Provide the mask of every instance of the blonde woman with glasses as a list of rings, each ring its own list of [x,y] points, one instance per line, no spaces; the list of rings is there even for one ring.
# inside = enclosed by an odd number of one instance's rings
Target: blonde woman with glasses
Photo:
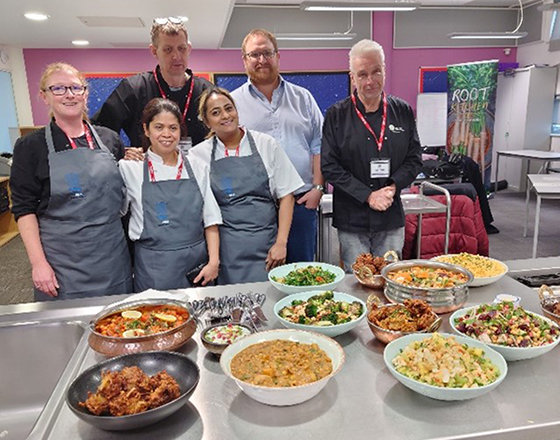
[[[32,267],[35,301],[66,299],[132,292],[132,279],[130,261],[119,211],[123,201],[124,184],[116,163],[123,157],[123,146],[117,134],[107,128],[90,126],[87,119],[87,87],[84,77],[72,65],[62,63],[48,65],[40,80],[40,97],[48,108],[51,120],[47,126],[18,140],[15,146],[11,176],[12,208]]]

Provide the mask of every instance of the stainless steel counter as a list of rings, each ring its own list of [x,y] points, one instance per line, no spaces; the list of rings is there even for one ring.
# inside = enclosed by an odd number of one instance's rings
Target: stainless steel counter
[[[189,403],[173,416],[157,424],[139,431],[124,433],[100,431],[77,419],[63,402],[67,385],[61,380],[30,438],[35,439],[81,439],[85,440],[126,439],[145,440],[196,439],[214,440],[233,439],[358,439],[499,439],[518,440],[532,438],[556,440],[560,437],[560,414],[557,409],[560,386],[558,371],[560,353],[558,349],[537,359],[509,363],[509,372],[503,383],[492,392],[474,400],[461,402],[440,402],[416,394],[397,382],[385,367],[382,356],[384,346],[375,340],[364,320],[354,331],[336,338],[346,352],[346,362],[341,371],[318,396],[307,402],[291,407],[270,407],[251,400],[222,374],[218,359],[203,348],[198,333],[180,350],[198,363],[201,371],[200,382]],[[105,297],[97,300],[80,300],[49,304],[0,307],[0,326],[30,321],[77,319],[86,321],[104,305],[116,301],[121,297]],[[494,285],[471,289],[467,306],[493,300],[497,293],[508,293],[520,296],[526,309],[540,313],[538,298],[535,292],[507,276]],[[266,282],[242,285],[188,290],[191,298],[226,295],[249,291],[266,293],[268,298],[264,308],[273,329],[281,326],[273,317],[272,306],[282,295]],[[81,344],[87,343],[85,337],[79,345],[64,374],[69,382],[81,371],[104,358]],[[337,290],[355,295],[365,300],[372,291],[359,285],[352,276],[347,276]],[[511,263],[517,270],[538,269],[543,265],[538,259]],[[546,259],[549,267],[560,267],[560,259]],[[449,331],[448,315],[444,315],[444,324],[441,331]],[[36,365],[37,375],[48,366]],[[9,432],[2,440],[10,440]]]

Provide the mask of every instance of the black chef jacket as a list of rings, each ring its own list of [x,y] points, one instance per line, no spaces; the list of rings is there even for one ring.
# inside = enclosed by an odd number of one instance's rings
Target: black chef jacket
[[[122,128],[129,138],[132,147],[142,147],[143,130],[141,124],[142,113],[147,103],[153,98],[162,97],[160,90],[152,72],[144,72],[122,80],[92,119],[96,123],[112,129],[118,133]],[[186,99],[190,89],[191,83],[194,79],[193,92],[185,120],[187,135],[191,137],[193,146],[203,141],[209,131],[197,117],[198,104],[200,96],[204,90],[212,86],[210,82],[202,78],[194,76],[189,68],[186,72],[190,78],[182,89],[175,91],[171,91],[161,74],[158,65],[156,72],[160,84],[167,97],[178,104],[182,114],[186,103]]]
[[[377,143],[357,114],[350,96],[328,108],[323,127],[321,158],[323,177],[334,186],[333,203],[333,225],[344,231],[356,233],[370,233],[393,229],[404,226],[404,214],[400,197],[400,191],[412,183],[421,169],[421,150],[414,117],[411,107],[404,100],[391,96],[387,96],[387,117],[384,142],[381,152],[378,151]],[[383,212],[372,210],[367,201],[371,192],[394,183],[396,187],[394,202],[389,209]],[[383,101],[376,112],[366,113],[363,105],[355,93],[358,108],[369,123],[376,135],[380,135],[383,107]],[[390,178],[372,178],[370,176],[370,161],[377,158],[390,159]]]
[[[45,128],[41,128],[17,140],[14,149],[13,163],[11,168],[10,187],[12,195],[12,211],[16,220],[24,215],[33,213],[39,217],[43,215],[47,209],[50,197],[50,174],[48,156],[48,149],[45,137]],[[124,155],[124,147],[118,134],[108,128],[97,126],[93,126],[101,140],[113,155],[116,161],[122,159]],[[55,123],[51,122],[52,131],[55,151],[70,150],[71,146],[66,135]],[[85,135],[74,139],[78,147],[89,148]]]

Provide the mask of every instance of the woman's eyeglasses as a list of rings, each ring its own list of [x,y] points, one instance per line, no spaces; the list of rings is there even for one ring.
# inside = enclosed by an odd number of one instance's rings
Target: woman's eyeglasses
[[[246,53],[244,56],[247,58],[250,58],[255,61],[260,60],[261,56],[265,58],[265,59],[269,59],[273,58],[276,54],[276,50],[266,50],[264,51],[258,51]]]
[[[84,94],[87,88],[85,85],[73,85],[69,86],[59,85],[54,85],[49,87],[46,89],[50,90],[53,95],[58,96],[63,96],[69,91],[74,95],[78,96]]]
[[[182,24],[183,21],[180,18],[176,17],[166,17],[164,18],[155,18],[153,22],[156,24],[160,25],[164,25],[168,23],[168,22],[174,24]]]

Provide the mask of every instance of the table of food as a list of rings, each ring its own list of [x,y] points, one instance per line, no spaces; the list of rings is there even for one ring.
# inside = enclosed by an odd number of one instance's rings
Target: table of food
[[[558,377],[560,330],[554,305],[543,311],[544,297],[507,276],[507,264],[483,257],[463,254],[428,260],[398,261],[362,254],[354,266],[354,274],[346,274],[338,267],[322,263],[304,263],[281,266],[270,272],[269,282],[181,290],[127,298],[121,296],[103,299],[105,306],[90,317],[82,354],[69,363],[75,371],[59,382],[29,439],[244,439],[458,439],[556,439],[560,437],[560,416],[556,404],[560,389]]]

